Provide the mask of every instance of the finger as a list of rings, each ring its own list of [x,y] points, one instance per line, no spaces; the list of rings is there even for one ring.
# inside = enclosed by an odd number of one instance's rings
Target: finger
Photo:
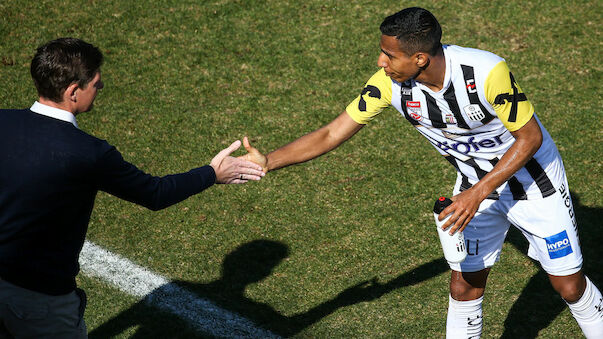
[[[240,140],[236,140],[228,147],[219,152],[216,156],[216,158],[224,158],[227,156],[228,156],[235,151],[241,146],[241,142]]]
[[[249,140],[247,136],[246,135],[243,139],[243,144],[246,150],[251,153],[253,150],[253,149],[250,144]]]
[[[263,170],[263,167],[253,162],[246,159],[237,158],[238,160],[238,161],[237,165],[242,168],[247,168],[261,170],[259,171]]]
[[[242,171],[241,169],[241,174],[244,174],[245,176],[250,175],[261,177],[265,176],[265,174],[262,170],[252,169],[243,169]]]

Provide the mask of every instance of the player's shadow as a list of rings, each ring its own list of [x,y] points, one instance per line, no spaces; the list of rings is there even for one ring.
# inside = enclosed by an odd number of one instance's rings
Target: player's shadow
[[[271,306],[248,298],[245,293],[247,286],[265,279],[280,262],[288,256],[288,247],[280,242],[268,240],[257,240],[242,245],[226,256],[223,265],[221,278],[209,283],[195,283],[183,281],[176,281],[158,289],[130,308],[96,328],[89,334],[89,338],[103,338],[114,337],[129,329],[135,331],[132,338],[165,337],[173,338],[208,337],[194,332],[185,322],[154,307],[161,303],[166,294],[166,290],[183,289],[212,302],[222,308],[240,315],[252,321],[258,326],[281,336],[289,337],[294,335],[328,315],[343,307],[366,301],[370,301],[401,287],[413,285],[432,278],[448,270],[448,266],[444,259],[440,258],[421,265],[384,284],[373,281],[364,281],[344,290],[332,298],[304,312],[288,316],[281,314]],[[303,290],[296,293],[304,294]]]
[[[540,267],[539,263],[534,263],[540,268],[539,272],[532,277],[511,309],[505,321],[505,330],[501,338],[536,338],[540,330],[549,326],[552,322],[567,306],[551,285],[547,275]],[[572,200],[578,224],[582,252],[584,261],[583,268],[584,273],[601,289],[603,281],[603,269],[598,260],[603,254],[601,244],[603,244],[603,232],[599,229],[603,218],[603,209],[597,207],[593,208],[582,205],[575,194],[571,193]],[[527,253],[528,242],[517,229],[512,226],[506,240],[523,253]]]

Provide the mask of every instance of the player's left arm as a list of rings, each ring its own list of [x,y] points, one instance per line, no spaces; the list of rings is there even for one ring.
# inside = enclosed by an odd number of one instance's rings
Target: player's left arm
[[[515,139],[514,143],[501,158],[494,168],[471,188],[460,193],[452,198],[453,203],[440,213],[440,220],[449,214],[453,213],[450,219],[442,227],[446,228],[454,223],[450,231],[463,230],[475,214],[481,203],[488,195],[505,182],[527,163],[538,150],[542,143],[542,132],[539,125],[534,116],[534,108],[519,87],[504,61],[502,61],[493,68],[485,82],[485,91],[486,97],[507,129],[511,132]]]

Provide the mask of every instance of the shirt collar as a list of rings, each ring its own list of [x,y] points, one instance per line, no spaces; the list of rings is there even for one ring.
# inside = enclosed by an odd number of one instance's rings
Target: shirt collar
[[[71,113],[67,111],[46,105],[42,104],[37,101],[31,106],[30,110],[35,113],[47,116],[56,119],[71,123],[77,128],[79,128],[76,121],[75,116]]]

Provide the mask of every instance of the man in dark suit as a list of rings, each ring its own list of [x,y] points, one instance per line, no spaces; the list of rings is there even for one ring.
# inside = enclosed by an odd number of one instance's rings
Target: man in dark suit
[[[243,183],[249,180],[258,180],[263,176],[262,167],[228,155],[241,146],[238,140],[215,156],[209,165],[193,169],[185,173],[156,177],[145,173],[123,159],[119,151],[108,143],[77,129],[76,115],[90,110],[99,90],[103,88],[100,69],[104,58],[98,48],[81,40],[70,38],[60,38],[39,47],[31,63],[31,74],[40,98],[30,109],[0,110],[0,256],[0,337],[52,337],[83,338],[87,337],[83,314],[85,306],[85,294],[76,287],[75,278],[79,270],[78,257],[83,245],[96,193],[100,190],[154,210],[165,208],[202,191],[215,183]]]

